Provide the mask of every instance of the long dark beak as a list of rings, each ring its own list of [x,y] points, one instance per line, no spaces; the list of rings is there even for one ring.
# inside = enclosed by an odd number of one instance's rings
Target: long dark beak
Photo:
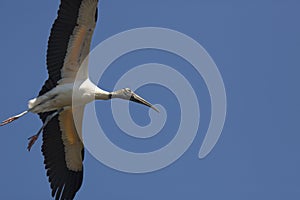
[[[133,93],[130,99],[128,100],[133,101],[134,101],[134,102],[142,104],[147,106],[151,108],[157,112],[160,112],[157,108],[147,101],[141,97],[134,93]]]

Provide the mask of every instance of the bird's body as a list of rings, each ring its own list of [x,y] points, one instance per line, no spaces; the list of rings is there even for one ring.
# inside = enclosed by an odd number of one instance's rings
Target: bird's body
[[[43,125],[36,135],[29,138],[28,150],[30,150],[40,133],[43,132],[43,138],[42,151],[44,158],[45,167],[52,191],[52,195],[55,199],[68,200],[73,199],[82,184],[83,174],[84,144],[81,140],[81,128],[77,129],[74,123],[73,113],[76,109],[76,117],[82,122],[85,104],[95,100],[107,100],[113,98],[119,98],[136,102],[158,110],[145,100],[137,95],[128,88],[112,92],[108,92],[101,89],[89,80],[88,71],[87,57],[90,51],[91,40],[97,20],[98,12],[97,10],[98,0],[61,0],[57,17],[52,27],[48,42],[47,59],[48,78],[40,91],[38,96],[28,102],[28,110],[3,121],[0,126],[7,124],[17,119],[30,112],[39,114],[42,121]],[[76,95],[73,94],[76,89]]]
[[[31,112],[36,113],[47,112],[55,110],[57,110],[64,107],[71,106],[72,102],[72,90],[73,84],[65,84],[63,85],[59,85],[54,88],[48,92],[36,98],[32,99],[28,102],[28,107],[30,111]]]
[[[68,83],[60,85],[60,84],[48,92],[36,98],[32,99],[28,102],[28,108],[31,112],[36,113],[47,112],[60,109],[65,107],[78,106],[82,106],[95,100],[95,94],[99,94],[97,100],[108,100],[109,93],[99,88],[93,83],[88,79],[85,80],[72,83]],[[76,95],[73,96],[73,90],[76,89]],[[72,105],[72,102],[76,102],[78,105]]]

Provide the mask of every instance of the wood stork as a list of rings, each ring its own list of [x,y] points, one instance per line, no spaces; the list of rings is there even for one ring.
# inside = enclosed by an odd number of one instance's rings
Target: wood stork
[[[99,88],[89,80],[86,66],[84,70],[85,74],[84,81],[81,80],[82,87],[78,87],[82,100],[80,105],[72,108],[72,93],[76,75],[83,61],[89,53],[91,40],[97,20],[97,8],[98,0],[61,0],[57,17],[53,24],[48,42],[47,56],[46,60],[49,77],[44,84],[37,97],[29,101],[27,110],[2,122],[0,126],[7,124],[30,112],[39,114],[42,121],[43,125],[37,134],[29,138],[28,151],[43,131],[43,138],[42,151],[44,158],[45,167],[52,191],[52,196],[56,199],[73,199],[76,193],[81,186],[83,177],[83,167],[82,162],[84,158],[84,147],[79,135],[81,130],[76,130],[73,119],[73,113],[75,109],[79,110],[79,118],[82,119],[85,104],[94,100],[108,100],[114,98],[119,98],[136,102],[152,108],[158,111],[154,106],[127,88],[112,92],[108,92]]]

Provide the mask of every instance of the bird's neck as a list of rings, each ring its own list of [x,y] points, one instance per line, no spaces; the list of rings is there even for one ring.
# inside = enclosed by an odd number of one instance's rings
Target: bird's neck
[[[109,92],[103,90],[99,88],[98,87],[95,91],[95,99],[98,100],[108,100],[112,98],[112,94]]]

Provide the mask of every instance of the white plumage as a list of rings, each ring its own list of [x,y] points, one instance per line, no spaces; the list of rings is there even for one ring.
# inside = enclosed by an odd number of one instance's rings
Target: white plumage
[[[73,118],[73,112],[76,108],[77,118],[82,120],[85,104],[95,100],[107,100],[113,98],[119,98],[136,102],[150,107],[157,111],[151,104],[127,88],[112,92],[108,92],[101,89],[91,82],[88,77],[88,62],[82,63],[88,55],[90,50],[91,39],[93,34],[97,19],[97,8],[98,0],[61,0],[58,15],[52,27],[48,43],[47,56],[47,67],[49,76],[36,98],[32,99],[28,102],[28,110],[9,118],[1,123],[0,126],[7,124],[30,112],[39,114],[43,122],[41,129],[33,136],[29,138],[28,151],[38,138],[41,132],[43,132],[43,137],[42,152],[44,156],[45,167],[52,191],[52,196],[56,199],[73,199],[81,186],[83,177],[83,167],[82,162],[84,158],[84,148],[83,143],[80,139],[81,131],[76,129]],[[72,106],[72,96],[75,84],[77,89],[75,102],[80,102]],[[80,78],[74,81],[79,72]],[[79,70],[82,65],[83,68]]]

